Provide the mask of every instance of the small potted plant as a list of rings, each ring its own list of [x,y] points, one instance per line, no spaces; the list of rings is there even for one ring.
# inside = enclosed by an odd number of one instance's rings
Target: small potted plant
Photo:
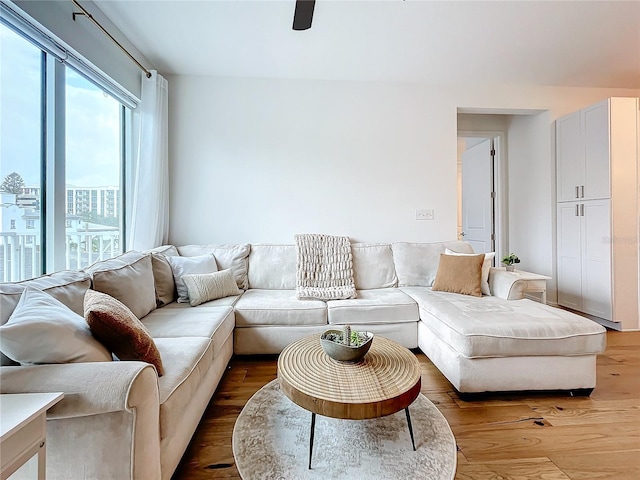
[[[373,333],[369,332],[358,332],[349,325],[345,325],[342,330],[335,330],[333,329],[325,331],[321,336],[321,345],[327,355],[333,359],[342,362],[354,363],[360,361],[366,354],[371,346],[373,337]]]
[[[508,254],[510,255],[505,255],[502,260],[502,263],[505,264],[507,272],[508,271],[514,271],[514,265],[518,263],[520,263],[520,259],[513,253]]]

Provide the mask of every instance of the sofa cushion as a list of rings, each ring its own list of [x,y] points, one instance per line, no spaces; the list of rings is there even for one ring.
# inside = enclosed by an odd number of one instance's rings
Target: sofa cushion
[[[161,354],[167,366],[165,376],[158,378],[160,407],[160,435],[161,439],[169,437],[176,428],[185,412],[189,407],[192,397],[202,382],[214,359],[214,351],[212,339],[205,337],[182,337],[178,338],[158,338],[156,341]]]
[[[13,283],[0,283],[0,325],[5,323],[13,312],[19,301],[23,291],[27,285],[47,293],[68,307],[77,314],[82,316],[84,311],[83,302],[85,292],[91,287],[91,281],[90,277],[87,273],[79,271],[62,271],[51,274],[42,276],[29,280]]]
[[[83,318],[49,294],[28,286],[24,290],[18,303],[7,322],[0,327],[0,350],[12,360],[21,364],[39,364],[112,361],[111,355],[103,345],[94,338]]]
[[[566,311],[526,299],[518,300],[507,300],[496,297],[472,297],[443,292],[435,292],[428,288],[406,287],[401,289],[418,302],[421,320],[446,343],[463,356],[469,358],[498,357],[511,357],[557,355],[563,356],[596,354],[603,351],[606,340],[605,329],[593,321]]]
[[[233,330],[235,325],[235,318],[233,308],[229,307],[192,308],[185,306],[187,308],[158,309],[144,318],[143,323],[155,341],[159,338],[180,338],[185,336],[215,338],[224,341]],[[221,342],[218,346],[214,341],[214,347],[221,347]],[[223,338],[219,338],[221,333]]]
[[[432,287],[434,291],[442,291],[480,297],[482,296],[481,282],[482,278],[482,269],[484,261],[484,254],[474,255],[466,255],[462,256],[454,255],[441,254],[436,278]]]
[[[154,285],[156,293],[156,301],[157,307],[162,307],[176,300],[177,298],[177,292],[174,278],[170,263],[164,254],[151,253],[152,267],[154,278]]]
[[[114,258],[98,262],[85,269],[92,279],[92,289],[107,294],[123,303],[138,318],[142,318],[156,308],[156,300],[155,285],[152,266],[151,255],[135,251],[131,251]]]
[[[356,289],[360,290],[388,288],[397,286],[397,278],[394,264],[392,248],[390,244],[380,244],[356,243],[351,245],[353,260],[353,265]]]
[[[294,290],[296,287],[297,254],[295,245],[271,244],[252,244],[250,253],[248,259],[248,284],[250,289],[289,290]]]
[[[419,320],[417,304],[413,299],[396,288],[366,290],[358,291],[357,299],[335,300],[327,302],[328,324],[363,324],[416,322]]]
[[[185,257],[179,256],[167,257],[172,270],[178,296],[176,300],[180,303],[189,303],[188,289],[183,279],[183,275],[193,274],[212,273],[218,271],[217,263],[213,254],[206,254],[201,256]]]
[[[247,261],[250,250],[250,244],[227,245],[215,244],[209,245],[189,245],[178,247],[178,251],[181,256],[196,256],[208,254],[212,254],[215,256],[218,268],[220,270],[231,268],[234,272],[237,284],[240,289],[248,289],[247,268]]]
[[[146,362],[155,366],[159,376],[164,375],[164,370],[162,360],[154,341],[145,327],[123,303],[104,293],[88,290],[85,296],[85,319],[91,330],[92,334],[121,360],[136,360]]]
[[[201,274],[191,274],[183,275],[182,279],[188,291],[189,302],[191,306],[196,306],[209,301],[230,296],[235,296],[241,293],[237,286],[232,269],[227,269],[218,272]]]
[[[397,242],[392,244],[394,262],[399,286],[424,286],[431,287],[435,279],[439,263],[441,253],[444,253],[445,248],[462,253],[474,253],[472,248],[467,242],[454,241],[449,242],[427,243],[419,243]]]
[[[327,325],[327,307],[325,302],[317,300],[300,300],[296,299],[294,290],[272,290],[250,289],[243,294],[236,304],[235,308],[236,314],[236,326],[241,327],[267,325],[283,326],[288,325]]]
[[[154,282],[156,294],[156,303],[159,308],[176,300],[176,288],[171,267],[166,257],[179,255],[177,249],[172,245],[165,245],[146,251],[152,255],[152,267],[154,278]]]
[[[145,253],[153,254],[155,253],[162,254],[166,256],[175,256],[179,255],[177,248],[173,245],[172,245],[166,244],[168,245],[164,245],[153,248],[145,251]]]

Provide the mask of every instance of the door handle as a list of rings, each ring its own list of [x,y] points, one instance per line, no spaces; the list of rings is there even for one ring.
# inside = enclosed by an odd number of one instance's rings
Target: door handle
[[[581,194],[580,198],[584,198],[584,185],[582,185],[581,188]]]
[[[464,232],[460,232],[460,236],[463,237],[467,236],[466,235],[466,233]]]
[[[575,206],[575,216],[579,216],[579,206],[577,203]]]
[[[584,204],[580,204],[580,216],[584,216]]]
[[[575,186],[575,198],[579,198],[579,186]]]

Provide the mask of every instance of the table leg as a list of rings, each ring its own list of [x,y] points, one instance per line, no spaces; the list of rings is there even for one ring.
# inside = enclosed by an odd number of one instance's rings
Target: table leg
[[[38,480],[44,480],[46,473],[46,446],[45,441],[41,441],[39,450],[37,455],[38,457],[37,461],[38,463],[38,477],[37,475]]]
[[[313,446],[314,438],[315,426],[316,414],[312,413],[311,423],[310,438],[309,459],[309,463],[308,468],[311,469],[312,459]]]
[[[408,406],[407,408],[406,406],[405,410],[408,426],[412,443],[413,449],[415,452],[416,450],[414,438],[411,420],[409,410]]]

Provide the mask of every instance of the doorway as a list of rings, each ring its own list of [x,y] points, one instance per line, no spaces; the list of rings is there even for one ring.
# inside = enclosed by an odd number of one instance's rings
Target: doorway
[[[497,145],[500,139],[496,137],[459,137],[458,174],[459,205],[458,218],[458,238],[467,242],[471,245],[476,253],[487,253],[496,251],[496,208],[495,201],[496,195],[495,180]]]
[[[476,253],[500,252],[505,244],[504,233],[505,224],[501,220],[505,212],[500,185],[501,170],[504,166],[504,160],[501,156],[505,136],[497,132],[481,132],[459,131],[458,143],[458,238],[471,244]]]

